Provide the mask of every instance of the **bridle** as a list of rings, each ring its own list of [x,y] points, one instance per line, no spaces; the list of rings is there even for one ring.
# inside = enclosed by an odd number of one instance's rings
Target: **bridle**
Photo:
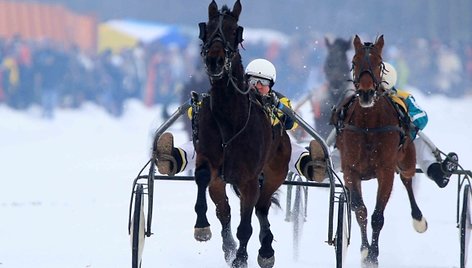
[[[370,75],[373,81],[374,87],[373,89],[369,90],[367,94],[372,95],[375,97],[382,81],[377,79],[373,71],[373,67],[369,56],[372,54],[379,57],[381,61],[381,66],[380,66],[382,73],[385,68],[382,60],[382,56],[373,50],[374,44],[369,42],[365,42],[362,48],[364,51],[364,61],[367,62],[367,68],[361,69],[357,77],[354,72],[355,64],[353,60],[351,70],[353,73],[353,78],[352,82],[354,83],[356,89],[356,93],[359,94],[362,92],[359,90],[360,84],[360,80],[363,75],[366,74]]]
[[[219,172],[222,179],[225,180],[224,175],[227,146],[240,136],[247,127],[251,117],[252,105],[254,101],[251,99],[254,97],[248,94],[251,90],[249,87],[241,89],[238,85],[238,78],[233,75],[233,60],[239,55],[239,51],[238,47],[242,42],[243,27],[239,26],[236,29],[234,43],[227,39],[223,30],[223,25],[225,16],[229,16],[234,19],[235,18],[226,12],[219,12],[218,17],[218,24],[215,30],[207,37],[207,23],[203,22],[199,23],[199,27],[200,31],[199,36],[203,43],[201,49],[201,55],[205,63],[206,71],[210,79],[212,85],[217,81],[222,80],[227,74],[227,85],[231,84],[236,91],[243,95],[249,95],[248,100],[247,114],[242,127],[228,138],[225,134],[222,127],[222,123],[215,116],[215,120],[222,139],[223,161]],[[220,42],[223,46],[224,52],[224,62],[220,72],[215,74],[209,71],[207,61],[211,48],[216,42]],[[213,101],[210,100],[210,109],[213,114]]]
[[[388,91],[383,91],[381,86],[382,80],[379,81],[374,74],[372,64],[369,56],[374,53],[380,58],[381,62],[380,64],[381,72],[385,72],[385,67],[383,63],[381,55],[371,50],[374,48],[374,44],[367,42],[365,42],[362,48],[365,52],[364,57],[364,61],[367,62],[367,68],[362,69],[356,77],[353,71],[355,66],[354,60],[352,63],[353,81],[356,89],[356,95],[360,97],[364,95],[368,95],[376,99],[382,96],[386,98],[393,107],[394,105],[387,95],[388,95]],[[396,125],[389,125],[381,127],[360,127],[350,124],[346,123],[337,131],[346,130],[366,134],[370,134],[387,132],[396,131],[400,132],[401,139],[400,146],[404,143],[405,132],[400,126]],[[361,90],[359,89],[360,85],[360,80],[363,74],[369,74],[372,79],[374,84],[374,88],[367,91]],[[382,93],[378,96],[378,91]]]
[[[236,30],[235,37],[235,41],[236,42],[232,43],[226,39],[223,30],[223,21],[226,15],[227,16],[233,17],[229,14],[225,13],[218,13],[218,25],[208,38],[206,37],[207,33],[207,23],[203,22],[199,23],[199,28],[200,30],[199,37],[203,42],[201,50],[201,55],[204,61],[206,62],[211,47],[215,42],[219,42],[223,44],[224,54],[225,55],[223,67],[220,72],[216,74],[209,72],[208,67],[206,64],[206,71],[209,76],[212,83],[217,80],[222,79],[225,73],[228,75],[228,83],[231,82],[235,89],[242,94],[247,94],[249,91],[249,89],[243,91],[238,87],[236,81],[238,80],[233,76],[232,67],[232,63],[235,57],[239,55],[239,51],[238,47],[242,42],[243,26],[238,26]]]

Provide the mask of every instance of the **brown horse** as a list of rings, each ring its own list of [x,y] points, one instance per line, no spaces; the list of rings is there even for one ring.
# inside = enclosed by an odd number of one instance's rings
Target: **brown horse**
[[[211,237],[210,225],[206,216],[207,207],[206,190],[208,186],[210,196],[216,206],[216,214],[222,226],[223,249],[226,261],[233,267],[246,267],[248,258],[247,245],[252,233],[251,219],[254,209],[260,224],[259,240],[261,244],[257,261],[261,267],[273,267],[275,260],[272,245],[273,238],[268,218],[269,208],[276,200],[273,195],[283,183],[287,174],[291,150],[290,140],[286,132],[280,125],[272,126],[267,113],[261,104],[260,97],[250,90],[245,81],[243,66],[238,47],[242,40],[242,27],[237,25],[242,8],[240,1],[236,1],[231,11],[225,4],[220,11],[214,0],[210,4],[208,10],[209,19],[207,23],[200,23],[200,37],[203,42],[201,52],[211,83],[210,96],[203,99],[201,107],[197,115],[198,129],[198,138],[194,140],[197,155],[195,177],[198,191],[195,209],[197,216],[194,235],[197,241],[208,241]],[[239,241],[238,249],[232,234],[230,222],[231,217],[226,190],[226,184],[232,185],[240,199],[240,221],[236,235]]]
[[[341,165],[346,187],[350,190],[351,198],[351,206],[356,215],[357,221],[360,227],[362,239],[361,252],[363,265],[369,267],[377,267],[379,251],[379,235],[384,223],[384,210],[391,194],[395,172],[398,171],[409,196],[414,227],[419,233],[427,230],[427,223],[416,203],[412,187],[412,178],[415,173],[416,160],[415,155],[415,148],[406,130],[400,123],[398,114],[390,98],[381,85],[384,68],[382,60],[382,51],[384,44],[383,35],[379,37],[375,43],[362,43],[357,34],[353,41],[355,52],[352,62],[353,74],[353,80],[357,94],[344,112],[338,127],[338,133],[336,143],[341,155]],[[372,231],[372,240],[370,246],[367,236],[367,210],[362,198],[361,181],[377,178],[378,184],[376,205],[371,219]]]

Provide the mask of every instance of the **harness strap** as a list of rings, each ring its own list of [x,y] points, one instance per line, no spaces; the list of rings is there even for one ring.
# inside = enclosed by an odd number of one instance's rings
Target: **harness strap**
[[[403,112],[402,109],[399,104],[398,104],[390,97],[389,92],[390,91],[386,91],[385,94],[389,103],[391,104],[397,113],[400,124],[400,125],[404,127],[402,129],[403,131],[401,135],[401,140],[400,145],[404,145],[406,138],[406,136],[405,129],[408,133],[410,126],[410,119],[408,115],[404,113],[408,111]]]
[[[364,128],[358,127],[354,125],[348,124],[344,124],[344,129],[346,130],[350,130],[356,132],[361,132],[365,134],[372,133],[377,133],[393,131],[397,131],[401,133],[403,135],[405,134],[403,129],[401,127],[397,126],[393,126],[391,125],[382,127],[372,128]]]
[[[399,146],[401,147],[405,142],[406,138],[405,129],[401,125],[405,124],[402,120],[401,112],[389,96],[385,92],[381,95],[387,99],[387,100],[393,107],[397,113],[400,125],[400,126],[391,125],[382,127],[370,128],[363,128],[353,125],[345,123],[346,118],[340,118],[336,127],[337,133],[338,133],[344,130],[348,130],[356,132],[360,132],[365,134],[386,132],[393,131],[398,131],[400,134],[400,142]],[[356,98],[352,98],[350,102],[344,106],[344,110],[348,110],[348,108],[352,102]]]

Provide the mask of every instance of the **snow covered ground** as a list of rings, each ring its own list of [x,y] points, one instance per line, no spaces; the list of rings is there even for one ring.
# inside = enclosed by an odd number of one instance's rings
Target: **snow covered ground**
[[[96,267],[102,268],[131,267],[131,252],[127,226],[129,201],[133,179],[148,159],[153,131],[162,123],[158,107],[149,110],[136,102],[128,102],[122,119],[111,118],[100,108],[90,104],[78,111],[60,110],[53,121],[42,120],[37,106],[22,114],[0,104],[0,215],[0,266],[11,268],[63,268]],[[457,188],[455,178],[446,189],[440,189],[423,175],[418,175],[417,196],[418,203],[429,223],[429,230],[423,234],[416,233],[412,227],[407,196],[400,181],[396,181],[391,199],[386,210],[385,225],[380,238],[380,267],[413,267],[418,268],[459,267],[459,231],[456,227],[456,206]],[[214,214],[214,206],[210,203],[209,213],[213,234],[212,240],[203,244],[193,239],[194,211],[196,188],[193,182],[157,181],[155,187],[153,229],[154,235],[146,239],[142,267],[226,267],[221,249],[220,226]],[[272,209],[270,218],[275,239],[276,267],[334,267],[335,261],[334,248],[324,242],[327,238],[328,191],[317,188],[309,191],[308,218],[303,231],[302,246],[299,261],[293,261],[292,225],[284,220],[285,210]],[[425,132],[443,152],[456,151],[465,169],[472,169],[472,145],[470,131],[472,124],[472,98],[448,99],[437,96],[428,97],[415,92],[418,103],[429,112],[430,120]],[[351,245],[348,250],[347,267],[359,267],[360,254],[359,227],[353,221]],[[249,267],[257,267],[258,231],[257,218],[253,220],[254,232],[249,245]],[[375,200],[376,181],[364,182],[364,194],[369,211],[372,212]],[[176,144],[185,142],[187,138],[179,122],[170,128],[176,135]],[[283,204],[288,189],[283,185],[280,196]],[[238,211],[237,200],[232,196],[233,212]],[[232,222],[235,230],[239,217],[236,212]]]

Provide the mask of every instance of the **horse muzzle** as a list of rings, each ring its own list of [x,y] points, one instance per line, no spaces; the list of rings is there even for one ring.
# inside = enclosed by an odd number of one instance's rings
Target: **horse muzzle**
[[[209,76],[211,80],[218,80],[222,78],[225,72],[225,57],[222,57],[218,56],[216,57],[206,57],[205,61],[206,71]]]
[[[358,90],[359,102],[361,106],[361,107],[366,108],[371,107],[375,104],[376,96],[376,91],[373,89],[369,89],[367,90]]]

